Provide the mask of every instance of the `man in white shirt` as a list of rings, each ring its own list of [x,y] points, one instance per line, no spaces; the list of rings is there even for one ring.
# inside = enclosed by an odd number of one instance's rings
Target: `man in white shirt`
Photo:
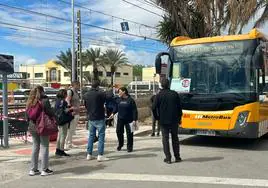
[[[67,92],[67,96],[66,100],[69,106],[73,107],[75,113],[74,118],[70,123],[66,139],[66,146],[65,148],[69,149],[73,147],[72,138],[73,140],[73,135],[75,135],[76,127],[78,123],[79,119],[80,100],[80,98],[78,93],[79,87],[80,89],[80,84],[78,81],[74,81],[73,83],[72,81],[71,87]]]

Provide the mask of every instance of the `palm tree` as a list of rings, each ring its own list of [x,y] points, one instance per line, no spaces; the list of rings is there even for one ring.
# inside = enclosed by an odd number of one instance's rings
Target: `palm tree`
[[[255,21],[253,28],[257,27],[261,27],[268,19],[268,1],[266,0],[261,0],[233,1],[229,0],[228,3],[226,10],[225,22],[223,23],[226,29],[228,25],[229,26],[228,33],[231,34],[242,33],[242,29],[254,18],[255,18],[257,14],[260,14],[259,18]]]
[[[160,28],[158,32],[161,39],[166,42],[166,39],[172,38],[171,32],[166,32],[174,28],[174,33],[177,33],[177,35],[188,36],[192,38],[201,37],[220,35],[222,30],[227,29],[229,34],[234,34],[241,33],[243,28],[247,25],[252,18],[257,14],[262,13],[258,20],[257,19],[253,27],[258,27],[268,20],[268,0],[246,0],[248,1],[240,0],[184,0],[182,1],[178,0],[174,1],[160,0],[156,0],[156,3],[165,9],[169,13],[165,16],[169,18],[168,20],[164,15],[162,23],[161,21],[159,27]],[[173,26],[169,26],[168,24],[173,24]]]
[[[122,51],[117,49],[118,50],[113,49],[109,49],[105,51],[105,52],[101,58],[102,59],[102,63],[103,67],[109,66],[108,67],[110,68],[111,76],[111,85],[113,85],[114,81],[114,75],[118,68],[119,67],[124,64],[128,62],[128,60],[126,56]]]
[[[95,80],[99,80],[98,65],[100,65],[101,56],[101,52],[100,48],[95,48],[97,49],[90,48],[90,49],[83,53],[83,58],[85,67],[86,66],[93,65],[93,79]]]
[[[59,61],[56,61],[57,64],[59,64],[69,71],[71,71],[72,67],[72,53],[70,48],[65,52],[61,51],[60,53],[61,54],[57,56],[57,57]]]

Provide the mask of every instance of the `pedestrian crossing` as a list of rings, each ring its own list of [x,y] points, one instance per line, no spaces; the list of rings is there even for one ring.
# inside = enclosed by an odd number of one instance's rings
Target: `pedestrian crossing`
[[[192,176],[169,175],[164,175],[142,174],[133,174],[127,173],[129,174],[119,173],[91,173],[93,174],[80,175],[76,176],[72,176],[62,177],[65,179],[86,180],[84,179],[93,180],[97,180],[120,181],[135,181],[152,182],[156,182],[179,183],[183,183],[200,184],[223,185],[234,186],[238,186],[261,187],[268,187],[268,180],[262,179],[254,179],[232,178],[214,177]]]

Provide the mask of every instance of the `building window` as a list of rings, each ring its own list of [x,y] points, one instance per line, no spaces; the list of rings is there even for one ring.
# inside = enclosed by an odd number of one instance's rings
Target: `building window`
[[[61,82],[61,72],[62,71],[58,70],[58,82]]]
[[[70,72],[64,72],[64,77],[70,77]]]
[[[106,76],[109,77],[111,77],[111,72],[106,72]]]
[[[50,80],[53,81],[57,81],[57,71],[54,67],[54,69],[51,69],[50,72]]]
[[[128,73],[123,73],[124,76],[128,76],[130,74]]]
[[[121,73],[120,72],[116,72],[115,75],[115,77],[120,77],[121,75]]]
[[[35,73],[35,78],[43,78],[43,73]]]
[[[30,73],[27,73],[27,78],[30,78]]]

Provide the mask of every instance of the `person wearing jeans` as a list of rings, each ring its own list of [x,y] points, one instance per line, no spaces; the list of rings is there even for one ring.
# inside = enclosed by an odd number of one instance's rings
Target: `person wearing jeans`
[[[41,146],[41,169],[45,170],[48,169],[49,157],[49,136],[40,136],[35,133],[32,133],[32,139],[33,143],[32,147],[31,164],[31,170],[29,174],[30,176],[35,175],[37,175],[34,173],[38,171],[38,163],[40,148],[40,144]],[[43,174],[45,174],[44,172]]]
[[[31,168],[29,174],[31,176],[37,175],[41,174],[41,176],[45,176],[53,174],[53,171],[48,168],[49,166],[49,136],[41,136],[37,134],[36,129],[36,120],[34,120],[30,119],[30,115],[28,114],[27,113],[29,120],[29,125],[28,129],[32,136],[33,142],[32,148],[31,163]],[[50,103],[48,99],[44,94],[44,90],[42,86],[38,86],[31,90],[29,97],[26,104],[26,109],[34,108],[38,101],[42,104],[44,112],[49,116],[52,117],[54,116],[54,112],[51,107]],[[42,171],[40,172],[38,169],[38,162],[39,158],[40,144],[41,146],[41,167]]]
[[[99,84],[99,80],[93,80],[92,84],[92,88],[85,94],[83,98],[85,102],[85,106],[87,110],[88,120],[88,126],[89,134],[88,143],[87,156],[87,160],[89,160],[93,159],[92,153],[93,151],[93,146],[94,140],[96,136],[96,129],[98,132],[98,155],[97,159],[99,162],[109,160],[108,158],[104,157],[104,153],[105,131],[105,127],[106,129],[105,120],[105,112],[104,105],[106,100],[106,96],[104,92],[98,89]]]
[[[98,131],[98,155],[101,156],[105,155],[104,154],[104,148],[105,136],[105,132],[106,126],[104,118],[103,120],[89,121],[88,124],[89,135],[88,144],[87,153],[90,155],[88,156],[92,156],[93,148],[94,138],[95,140],[96,135],[96,131]],[[101,157],[97,158],[99,159]]]

